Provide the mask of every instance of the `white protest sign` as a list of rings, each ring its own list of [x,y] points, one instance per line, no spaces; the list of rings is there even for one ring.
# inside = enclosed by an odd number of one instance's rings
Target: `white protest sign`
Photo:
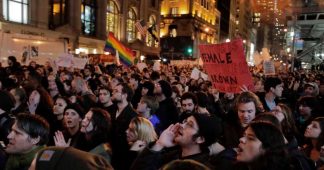
[[[267,75],[275,75],[275,67],[273,62],[271,61],[264,61],[263,66],[264,70],[264,74]]]
[[[64,54],[60,56],[55,60],[57,66],[65,67],[69,67],[68,68],[72,66],[73,60],[73,55],[71,54]]]
[[[160,69],[161,65],[159,61],[155,61],[154,65],[153,66],[153,70],[156,71],[160,71]]]
[[[81,58],[73,57],[73,65],[71,65],[75,68],[82,69],[84,69],[85,66],[88,61],[89,60],[85,58]]]
[[[54,61],[56,64],[58,66],[70,68],[71,67],[80,69],[84,69],[85,66],[88,61],[88,59],[84,58],[79,58],[75,57],[74,58],[72,54],[63,54]]]
[[[200,70],[199,70],[195,67],[192,71],[191,76],[190,77],[195,80],[198,80],[199,78]]]
[[[203,78],[206,82],[208,79],[208,75],[202,72],[201,73],[201,78]]]
[[[140,71],[141,73],[145,67],[146,69],[147,67],[146,63],[137,63],[137,67]]]

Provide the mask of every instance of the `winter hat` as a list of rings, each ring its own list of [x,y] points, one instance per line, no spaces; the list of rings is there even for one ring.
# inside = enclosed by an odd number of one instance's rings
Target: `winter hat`
[[[5,110],[3,111],[9,112],[15,105],[15,100],[12,94],[7,91],[3,90],[0,90],[0,109]]]
[[[192,115],[195,119],[197,123],[199,128],[199,132],[200,136],[204,137],[205,142],[202,145],[206,147],[207,147],[216,142],[218,138],[222,131],[221,124],[220,120],[215,116],[211,115],[195,113],[196,114],[192,114]]]
[[[314,82],[309,82],[305,84],[304,87],[305,89],[310,86],[311,87],[315,88],[314,89],[314,96],[320,95],[319,94],[319,89],[318,85]]]
[[[168,82],[164,80],[160,80],[158,83],[160,84],[162,91],[162,92],[165,96],[166,98],[170,98],[172,94],[172,90],[171,86]]]
[[[64,112],[65,114],[66,110],[70,109],[74,110],[78,113],[81,118],[84,118],[85,114],[86,114],[84,108],[82,108],[79,104],[76,103],[70,104],[65,107]]]
[[[113,169],[111,165],[107,162],[104,157],[79,150],[72,147],[48,147],[38,152],[36,159],[36,164],[35,169],[58,170],[69,170],[73,169],[84,170],[90,170],[94,169],[101,170],[111,170]]]
[[[154,92],[153,94],[154,90],[154,84],[150,81],[146,81],[142,84],[142,88],[144,88],[148,89],[147,95],[150,96],[154,96]]]

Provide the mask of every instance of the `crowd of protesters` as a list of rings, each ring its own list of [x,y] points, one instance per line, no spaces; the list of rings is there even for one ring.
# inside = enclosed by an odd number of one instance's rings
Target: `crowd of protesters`
[[[313,169],[324,169],[324,114],[323,109],[324,99],[324,73],[305,70],[278,74],[277,76],[265,76],[259,71],[251,70],[255,86],[252,92],[243,87],[241,94],[223,93],[214,88],[211,82],[202,78],[195,79],[189,78],[193,67],[188,66],[180,67],[169,65],[163,65],[155,71],[151,65],[140,71],[136,66],[126,67],[111,65],[87,65],[83,70],[61,67],[55,68],[48,62],[44,65],[40,65],[33,61],[27,66],[21,66],[14,56],[9,56],[7,68],[0,65],[0,169],[12,170],[21,169],[86,169],[147,170],[160,169],[167,170],[198,169],[202,170],[217,169],[285,170],[294,169],[308,170]]]

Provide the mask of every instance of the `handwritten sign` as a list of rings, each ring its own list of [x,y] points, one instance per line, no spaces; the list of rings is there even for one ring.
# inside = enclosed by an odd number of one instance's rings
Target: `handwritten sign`
[[[247,63],[244,56],[243,43],[241,39],[239,39],[228,43],[208,45],[199,45],[200,55],[203,62],[203,66],[206,71],[208,75],[210,80],[215,88],[222,92],[228,92],[237,93],[241,92],[240,87],[244,85],[250,90],[254,89],[251,73],[249,71]]]
[[[72,54],[64,54],[62,55],[55,60],[56,65],[58,66],[70,68],[71,67],[80,69],[84,69],[85,66],[88,61],[88,59],[84,58],[79,58],[75,57],[74,58]]]
[[[62,54],[62,55],[58,57],[55,61],[57,66],[66,67],[71,67],[73,62],[73,55],[71,54]]]
[[[208,79],[208,75],[202,72],[195,67],[192,71],[191,76],[189,76],[193,79],[198,80],[200,78],[204,79],[206,82]]]
[[[81,58],[73,57],[73,60],[72,67],[80,69],[84,69],[85,66],[88,61],[89,60],[85,58]]]
[[[267,75],[275,75],[275,67],[273,62],[271,61],[265,61],[263,62],[264,74]]]

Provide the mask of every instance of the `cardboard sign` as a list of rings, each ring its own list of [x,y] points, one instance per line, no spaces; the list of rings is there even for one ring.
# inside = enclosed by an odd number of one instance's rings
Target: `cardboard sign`
[[[146,63],[137,63],[137,67],[140,71],[141,73],[145,67],[146,69],[147,67]]]
[[[89,60],[85,58],[81,58],[73,57],[73,61],[72,66],[73,68],[84,69],[85,66],[88,61]]]
[[[161,65],[159,61],[155,61],[154,65],[153,66],[153,70],[156,71],[160,71],[161,67]]]
[[[202,72],[198,69],[195,67],[192,71],[191,76],[190,77],[195,80],[198,80],[200,78],[204,79],[205,81],[208,80],[208,75]]]
[[[72,66],[73,60],[73,55],[71,54],[62,54],[62,55],[58,57],[55,61],[57,66],[65,67],[69,67],[68,68]]]
[[[200,69],[199,71],[196,67],[192,70],[191,76],[190,77],[195,80],[198,80],[200,76],[199,73],[200,73]]]
[[[55,60],[56,65],[58,66],[70,68],[71,67],[80,69],[84,69],[85,66],[88,61],[88,59],[84,58],[79,58],[75,57],[74,58],[72,54],[64,54],[62,55]]]
[[[275,67],[273,62],[271,61],[264,61],[263,64],[264,74],[267,75],[275,75]]]
[[[222,92],[227,92],[238,93],[242,90],[239,88],[245,85],[249,90],[253,91],[254,87],[251,74],[248,68],[248,66],[244,56],[243,43],[241,39],[237,39],[228,43],[209,45],[199,45],[200,56],[203,61],[203,65],[205,70],[206,70],[210,80],[215,88]]]

